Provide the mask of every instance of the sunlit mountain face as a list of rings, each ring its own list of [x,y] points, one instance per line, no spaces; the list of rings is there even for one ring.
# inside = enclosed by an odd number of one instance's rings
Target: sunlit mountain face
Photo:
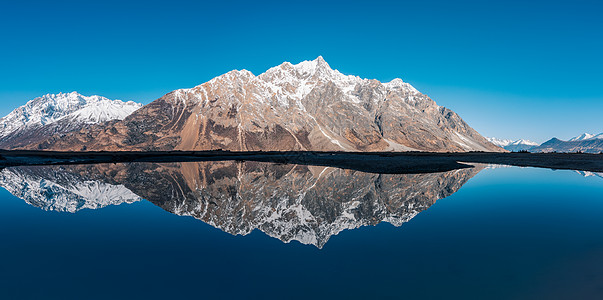
[[[11,130],[18,133],[5,140],[0,139],[0,146],[5,149],[34,149],[79,151],[86,150],[112,151],[119,150],[184,150],[285,151],[289,150],[370,152],[377,151],[414,151],[455,152],[478,151],[501,152],[505,150],[489,142],[453,111],[437,104],[434,100],[400,79],[384,82],[343,74],[330,66],[321,56],[313,60],[293,64],[285,62],[257,76],[246,70],[233,70],[192,88],[175,90],[140,108],[138,104],[131,103],[132,110],[123,109],[123,102],[88,107],[81,96],[71,93],[66,101],[55,101],[60,95],[40,97],[15,111],[5,118]],[[21,119],[62,120],[50,127],[30,128]],[[60,113],[46,114],[57,109]],[[72,123],[85,125],[71,127]]]
[[[13,194],[30,204],[46,210],[74,212],[84,209],[95,209],[107,206],[133,202],[145,199],[173,214],[193,217],[233,235],[246,235],[257,229],[286,243],[296,241],[322,248],[329,239],[343,230],[376,225],[384,221],[399,227],[437,201],[452,194],[483,168],[479,167],[438,173],[416,174],[374,174],[328,167],[305,166],[250,162],[215,162],[102,164],[97,165],[22,167],[2,170],[0,184]]]

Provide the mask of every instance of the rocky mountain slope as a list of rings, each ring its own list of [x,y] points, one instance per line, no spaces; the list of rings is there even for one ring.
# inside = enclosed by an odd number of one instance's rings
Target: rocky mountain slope
[[[33,99],[4,117],[0,119],[0,148],[9,149],[34,145],[51,137],[59,139],[68,133],[81,130],[90,126],[113,120],[122,120],[143,105],[130,101],[112,100],[99,96],[84,96],[76,92],[69,93],[49,94]]]
[[[515,141],[507,139],[489,138],[485,138],[490,142],[497,146],[501,147],[506,150],[516,152],[524,150],[529,150],[534,147],[539,145],[538,143],[523,139],[515,140]]]
[[[173,91],[136,111],[121,121],[113,121],[89,127],[65,136],[54,136],[42,142],[32,143],[21,147],[32,149],[75,150],[205,150],[218,149],[244,151],[248,150],[381,151],[396,150],[441,151],[505,151],[489,142],[467,124],[454,112],[438,104],[398,78],[387,83],[345,75],[331,68],[321,56],[313,61],[305,61],[296,65],[286,62],[257,76],[246,70],[229,72],[193,88]]]

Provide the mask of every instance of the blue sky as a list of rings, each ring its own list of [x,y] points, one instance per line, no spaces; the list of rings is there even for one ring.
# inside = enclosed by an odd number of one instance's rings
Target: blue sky
[[[232,69],[247,69],[257,74],[284,61],[297,62],[323,56],[330,65],[344,73],[386,81],[400,77],[431,97],[439,104],[451,108],[483,135],[505,138],[526,138],[542,142],[554,136],[565,139],[584,132],[603,133],[603,19],[603,5],[598,1],[369,1],[322,2],[318,1],[194,1],[42,1],[4,1],[0,6],[0,102],[0,114],[4,115],[28,100],[43,94],[76,91],[86,95],[97,94],[114,99],[132,100],[147,103],[174,89],[192,87]]]

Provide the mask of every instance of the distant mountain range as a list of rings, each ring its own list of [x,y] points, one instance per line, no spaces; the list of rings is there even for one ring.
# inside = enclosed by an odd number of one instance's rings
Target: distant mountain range
[[[570,139],[569,141],[579,141],[594,140],[603,139],[603,133],[602,133],[595,135],[587,133],[585,133]]]
[[[527,140],[523,139],[515,140],[515,141],[507,139],[488,138],[486,139],[495,145],[496,145],[505,149],[509,151],[513,151],[518,152],[518,151],[527,150],[539,145],[540,144]]]
[[[585,133],[572,138],[567,141],[565,141],[555,138],[549,140],[540,145],[531,141],[522,139],[514,141],[505,139],[491,138],[486,138],[492,143],[507,150],[516,152],[524,150],[531,152],[573,152],[596,153],[603,152],[603,133],[595,135],[594,134]]]
[[[552,138],[552,139],[544,143],[539,146],[529,149],[529,151],[534,152],[574,152],[595,153],[599,153],[603,152],[603,139],[591,139],[563,141],[556,138]]]
[[[256,150],[371,151],[435,151],[439,152],[490,151],[505,151],[488,141],[466,123],[454,112],[438,104],[398,78],[386,83],[343,74],[331,68],[321,56],[312,61],[304,61],[296,65],[286,62],[257,76],[246,70],[234,70],[193,88],[173,91],[143,107],[136,103],[111,100],[98,96],[85,97],[76,93],[42,96],[31,101],[0,120],[0,148],[10,149],[87,150],[212,150],[219,149],[239,151]]]

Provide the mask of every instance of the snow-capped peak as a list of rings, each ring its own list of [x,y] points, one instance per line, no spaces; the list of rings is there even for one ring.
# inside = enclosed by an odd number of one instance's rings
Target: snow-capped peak
[[[420,92],[413,87],[413,86],[408,83],[404,82],[401,78],[396,78],[390,81],[391,82],[384,83],[385,86],[389,88],[394,88],[403,89],[412,93],[418,93]]]
[[[237,89],[243,92],[249,85],[253,87],[251,92],[253,98],[259,102],[275,101],[271,104],[279,104],[284,107],[288,107],[292,103],[296,103],[299,108],[304,110],[301,100],[305,97],[318,85],[329,82],[339,87],[344,94],[343,100],[355,103],[361,102],[358,95],[354,93],[356,86],[379,81],[366,79],[351,75],[345,75],[336,69],[332,69],[322,56],[318,56],[316,59],[303,61],[295,64],[286,61],[256,76],[247,70],[234,70],[216,77],[205,83],[189,89],[177,90],[174,99],[180,101],[186,101],[187,97],[181,97],[190,92],[197,95],[195,101],[210,101],[207,95],[208,90],[215,87]],[[381,83],[385,90],[390,90],[405,94],[419,94],[418,90],[400,79],[395,79],[386,83]]]
[[[572,138],[568,141],[577,141],[586,140],[591,138],[595,135],[587,133],[584,133],[580,135]]]
[[[124,102],[120,100],[111,100],[97,95],[89,96],[84,96],[74,91],[70,93],[47,94],[29,101],[24,105],[14,110],[6,116],[0,119],[0,137],[4,137],[14,132],[24,129],[51,124],[63,119],[89,124],[93,124],[111,120],[124,118],[142,106],[141,104],[132,101]]]
[[[588,140],[603,139],[603,133],[601,133],[596,135],[587,133],[584,133],[580,135],[572,138],[568,141],[583,141]]]
[[[487,140],[491,143],[497,146],[502,147],[508,146],[509,144],[513,143],[513,140],[507,139],[500,139],[493,137],[486,137]]]
[[[301,62],[296,65],[292,66],[301,74],[307,75],[311,76],[320,71],[327,72],[334,71],[329,65],[323,58],[322,56],[318,56],[315,60],[309,61],[305,61]]]
[[[536,146],[540,145],[538,143],[528,140],[523,139],[519,139],[519,140],[514,141],[509,144],[510,145],[523,145]]]
[[[510,151],[515,151],[528,150],[531,148],[540,145],[537,143],[529,140],[523,139],[515,140],[505,139],[501,139],[490,137],[486,137],[487,140],[493,144],[500,147]]]
[[[537,143],[529,140],[523,139],[516,140],[504,139],[500,139],[493,137],[486,137],[487,140],[493,144],[498,145],[496,146],[503,147],[513,145],[524,145],[535,146],[540,145]]]
[[[338,71],[332,69],[322,56],[320,56],[315,59],[310,61],[303,61],[297,64],[293,64],[289,62],[285,62],[275,67],[271,68],[264,73],[259,75],[260,79],[265,80],[269,80],[274,77],[281,78],[285,76],[288,77],[294,77],[298,79],[303,79],[307,80],[314,79],[320,79],[316,77],[324,77],[330,79],[338,79],[348,77]],[[353,78],[355,76],[349,76]]]

